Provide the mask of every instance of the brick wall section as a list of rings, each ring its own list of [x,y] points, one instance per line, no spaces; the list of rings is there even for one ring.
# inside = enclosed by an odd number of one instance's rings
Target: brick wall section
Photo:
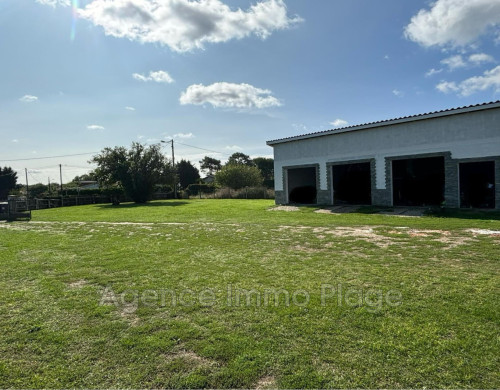
[[[318,190],[317,197],[317,204],[322,205],[331,205],[332,201],[331,200],[331,195],[330,191],[326,190]]]
[[[285,191],[275,191],[275,203],[279,205],[282,205],[286,203],[286,196]]]
[[[495,208],[500,210],[500,157],[499,157],[495,159],[495,189],[496,195],[495,204]]]
[[[390,207],[392,204],[392,165],[391,160],[385,159],[385,189],[376,189],[376,174],[375,167],[372,168],[372,204],[379,206],[386,206]]]
[[[445,191],[444,195],[445,201],[445,207],[452,208],[456,208],[460,207],[459,177],[458,161],[452,159],[450,153],[446,153],[445,158]]]

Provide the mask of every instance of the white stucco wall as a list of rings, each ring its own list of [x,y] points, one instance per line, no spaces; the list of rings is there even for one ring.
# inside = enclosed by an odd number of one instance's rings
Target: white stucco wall
[[[375,158],[376,164],[376,189],[386,189],[385,157],[444,152],[451,152],[452,159],[474,158],[494,156],[500,156],[500,106],[498,108],[396,124],[293,141],[273,145],[275,162],[275,189],[279,191],[283,190],[283,167],[290,166],[312,164],[320,164],[320,190],[327,190],[327,163]]]

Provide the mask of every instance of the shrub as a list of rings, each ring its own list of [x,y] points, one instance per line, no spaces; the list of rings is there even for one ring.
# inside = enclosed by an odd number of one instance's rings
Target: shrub
[[[228,187],[237,190],[246,187],[253,187],[262,186],[263,180],[260,170],[255,166],[231,164],[227,164],[216,174],[215,179],[217,184],[222,187]]]
[[[200,194],[200,192],[203,194],[213,193],[215,190],[215,186],[210,184],[192,184],[188,186],[188,190],[191,196],[196,196]]]

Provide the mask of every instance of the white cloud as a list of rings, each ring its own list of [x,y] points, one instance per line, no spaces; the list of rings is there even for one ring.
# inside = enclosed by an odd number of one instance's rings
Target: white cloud
[[[443,81],[436,86],[438,90],[444,93],[454,92],[464,96],[468,96],[479,91],[484,91],[494,87],[495,92],[500,92],[500,65],[488,71],[485,71],[482,76],[474,76],[459,83]]]
[[[455,82],[453,82],[441,81],[436,87],[439,91],[445,93],[456,92],[460,89],[457,86]]]
[[[130,106],[126,106],[125,109],[129,111],[135,111],[135,108]]]
[[[429,70],[425,75],[426,77],[430,77],[436,74],[442,73],[443,69],[437,69],[433,68]]]
[[[463,59],[461,55],[456,55],[442,60],[441,63],[442,64],[448,67],[450,71],[454,70],[459,68],[466,67],[466,63]]]
[[[485,63],[494,62],[495,62],[494,58],[490,55],[483,53],[476,53],[478,54],[473,54],[469,56],[468,60],[472,63],[478,65]]]
[[[329,123],[335,127],[343,127],[348,125],[349,123],[346,121],[342,119],[337,119]]]
[[[189,132],[191,133],[180,133],[174,134],[174,138],[188,139],[193,138],[195,137],[193,133]]]
[[[190,85],[181,95],[180,102],[183,105],[191,104],[196,105],[202,105],[209,102],[213,107],[224,108],[256,108],[260,109],[270,107],[282,106],[282,104],[277,98],[271,95],[272,91],[268,90],[260,89],[248,84],[236,84],[224,82],[221,82],[206,86],[200,84]]]
[[[92,130],[103,130],[106,128],[102,127],[104,126],[98,125],[92,124],[94,125],[89,125],[88,124],[87,129]]]
[[[402,91],[395,89],[391,92],[396,96],[399,97],[403,97],[404,95],[404,93]]]
[[[36,0],[37,3],[54,7],[59,5],[60,6],[69,6],[71,5],[70,0]]]
[[[26,103],[30,103],[38,101],[38,97],[37,96],[29,95],[24,95],[23,97],[19,98],[19,101]]]
[[[429,10],[423,9],[413,16],[410,23],[405,29],[405,36],[409,39],[425,47],[438,46],[446,46],[450,45],[454,47],[468,45],[476,40],[490,29],[497,33],[500,25],[500,1],[496,0],[438,0],[434,2]]]
[[[239,151],[243,150],[242,148],[236,145],[229,145],[225,147],[226,150],[233,151]]]
[[[442,60],[440,64],[446,65],[449,69],[451,71],[462,68],[472,65],[476,65],[475,66],[490,62],[495,62],[494,58],[490,55],[483,53],[477,53],[471,55],[465,59],[460,55],[456,55]]]
[[[157,43],[168,46],[173,50],[179,52],[184,52],[203,48],[205,43],[215,43],[224,42],[234,39],[240,39],[253,35],[264,39],[271,35],[273,31],[287,29],[303,20],[299,17],[288,18],[286,5],[283,0],[264,0],[256,3],[247,10],[238,9],[234,10],[220,0],[95,0],[79,11],[81,16],[91,21],[96,25],[103,27],[105,34],[121,38],[126,38],[144,43]]]
[[[19,143],[19,140],[17,139],[12,139],[11,142],[14,143]]]
[[[137,73],[133,73],[132,76],[135,79],[140,81],[147,82],[151,81],[159,83],[172,83],[175,81],[174,80],[167,72],[159,70],[161,71],[150,71],[148,76],[146,76],[142,74]]]

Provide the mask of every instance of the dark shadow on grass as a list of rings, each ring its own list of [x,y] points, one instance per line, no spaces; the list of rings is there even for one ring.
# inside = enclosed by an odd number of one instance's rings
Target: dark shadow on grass
[[[434,217],[445,218],[469,219],[488,220],[500,220],[500,210],[480,209],[458,209],[440,208],[431,210],[425,215]]]
[[[119,205],[105,204],[98,205],[99,208],[108,209],[124,209],[142,207],[170,207],[183,206],[189,203],[185,201],[180,201],[158,201],[139,204],[135,203],[123,203]]]
[[[500,210],[486,209],[457,209],[434,207],[395,207],[373,206],[329,206],[307,205],[295,205],[304,208],[308,208],[316,210],[325,209],[330,210],[334,213],[343,214],[356,214],[374,215],[427,216],[441,218],[446,218],[484,220],[500,220]]]

